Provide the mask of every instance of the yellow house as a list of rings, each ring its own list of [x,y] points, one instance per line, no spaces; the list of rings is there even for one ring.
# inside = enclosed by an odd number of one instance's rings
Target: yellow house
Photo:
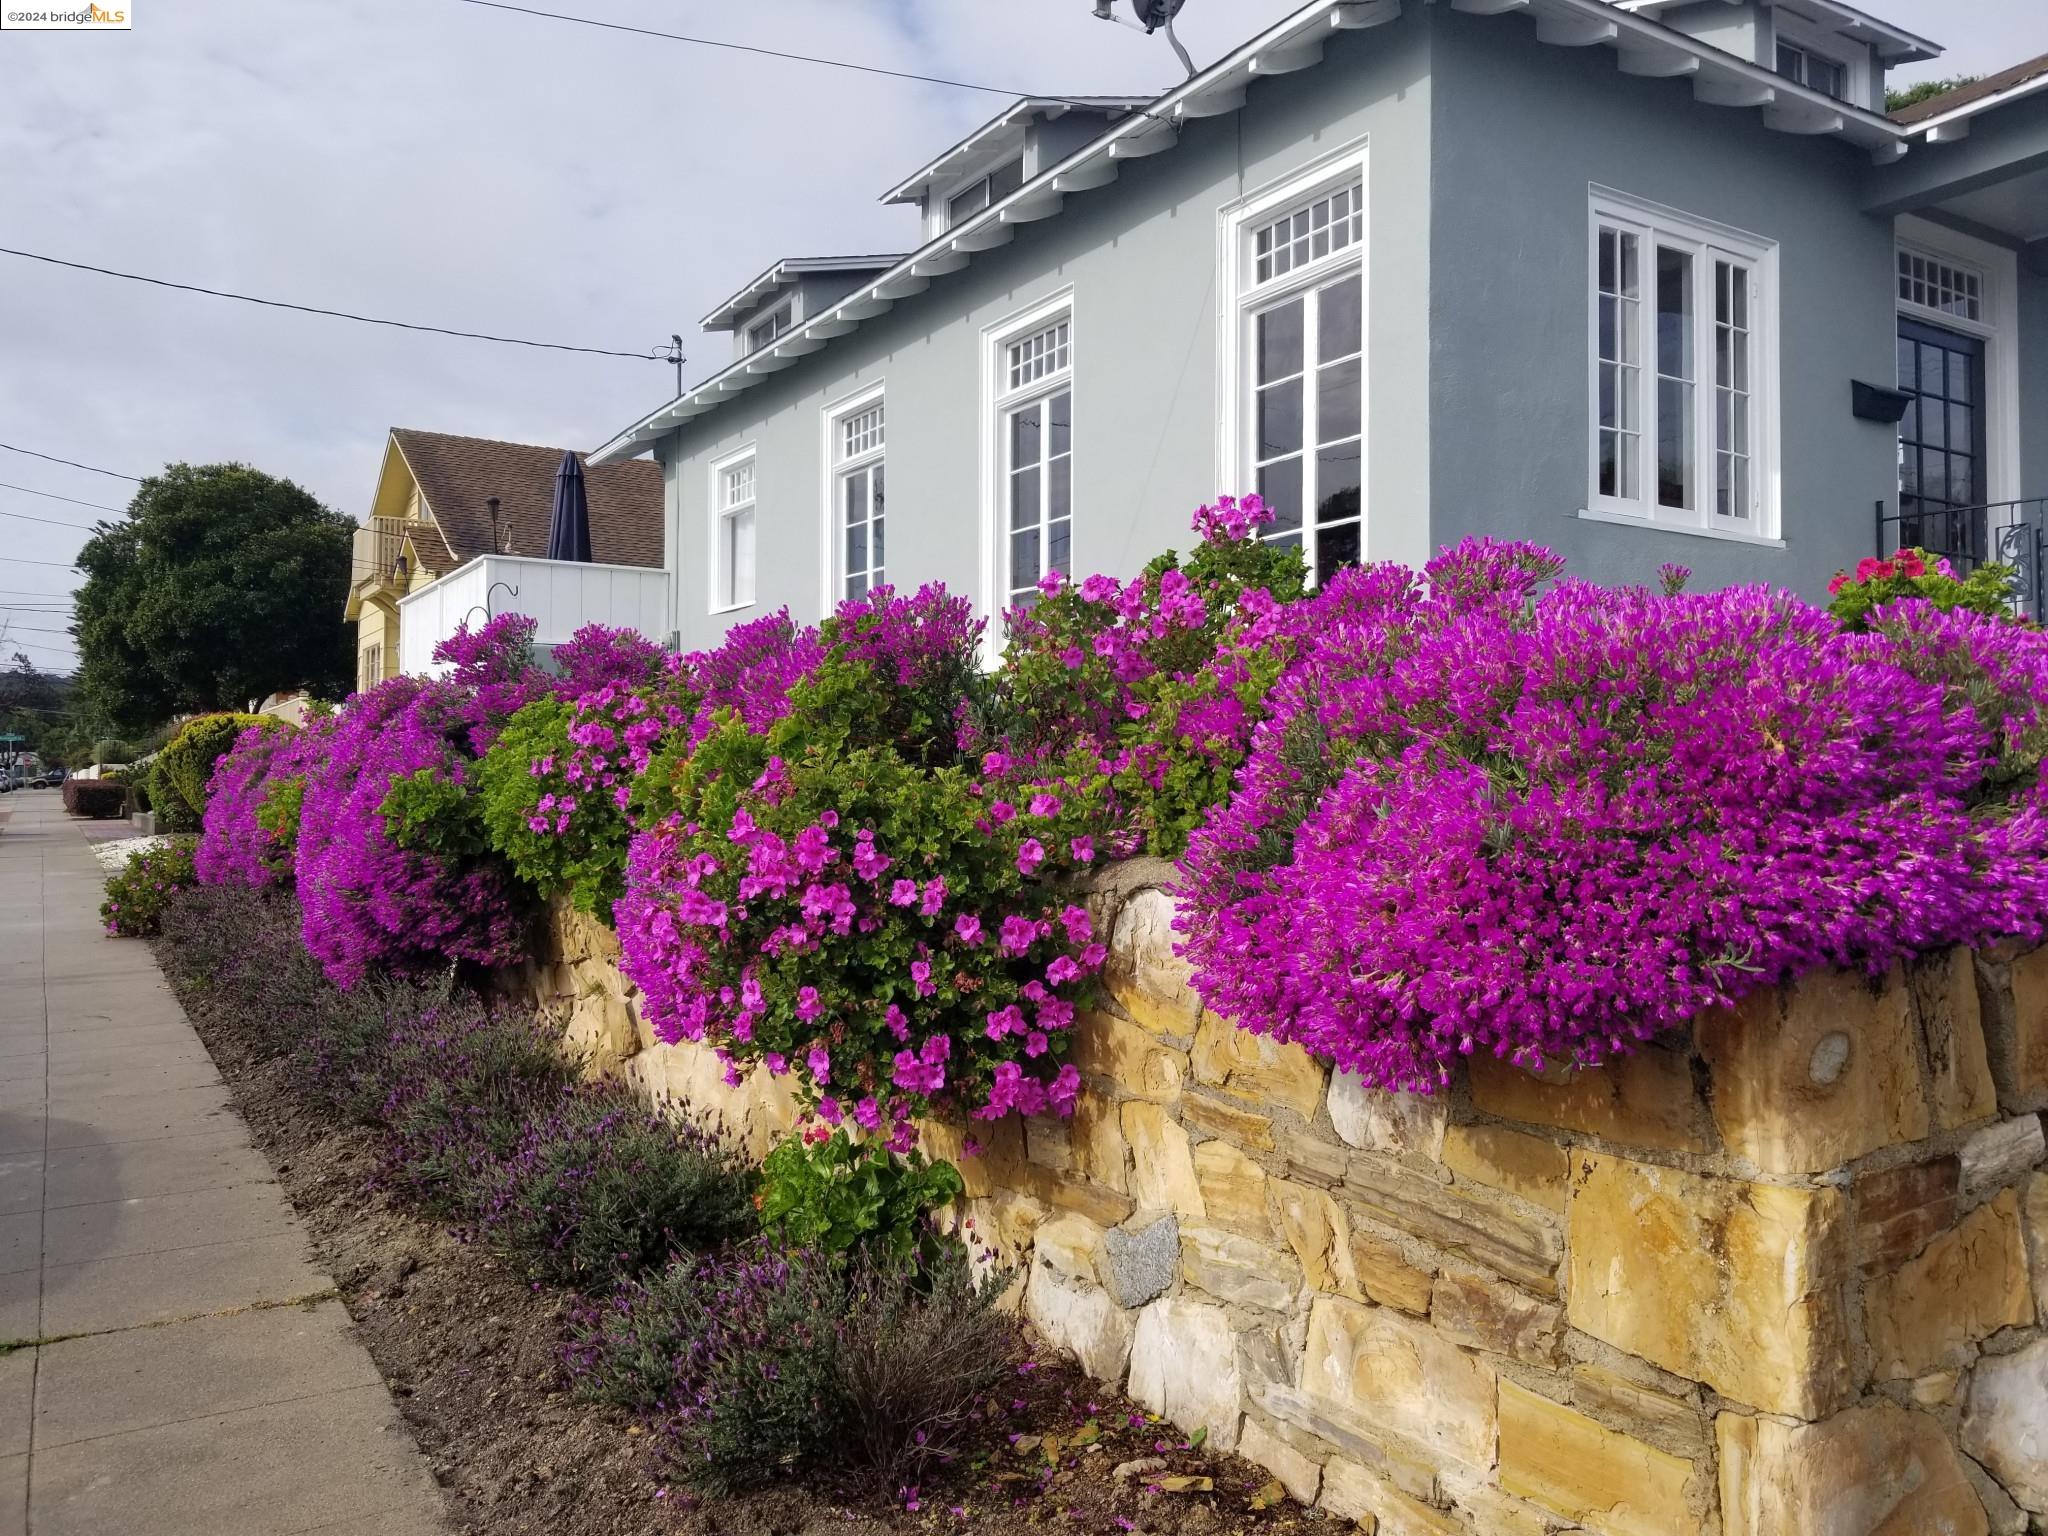
[[[369,514],[355,534],[352,579],[344,616],[357,625],[358,689],[362,691],[399,674],[400,599],[486,554],[540,556],[545,552],[561,449],[396,428],[390,432]],[[594,563],[657,568],[663,565],[663,497],[660,467],[649,460],[636,460],[610,466],[585,468]]]

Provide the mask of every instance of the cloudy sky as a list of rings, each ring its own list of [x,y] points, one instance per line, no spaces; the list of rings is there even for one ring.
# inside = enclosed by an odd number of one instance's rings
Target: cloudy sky
[[[997,108],[999,97],[560,24],[450,0],[318,0],[257,8],[241,0],[131,0],[135,31],[86,35],[8,33],[0,45],[0,245],[192,283],[443,326],[626,350],[656,347],[679,330],[692,350],[691,377],[710,371],[728,344],[694,331],[696,318],[778,256],[908,248],[913,216],[876,196]],[[0,257],[0,442],[141,476],[170,460],[240,459],[302,483],[331,506],[359,516],[371,497],[383,435],[392,424],[590,448],[673,392],[665,364],[539,352],[407,334],[179,294]],[[1141,92],[1168,86],[1180,73],[1161,42],[1095,21],[1085,0],[538,0],[541,8],[981,83],[1013,92]],[[8,487],[120,506],[125,482],[0,450],[0,617],[6,645],[56,667],[71,656],[62,613],[47,606],[78,579],[65,569],[95,511]],[[1946,59],[1903,76],[1991,70],[2048,49],[2048,7],[2039,0],[1864,0],[1870,11],[1949,45]],[[1180,32],[1203,64],[1294,8],[1299,0],[1190,0]]]

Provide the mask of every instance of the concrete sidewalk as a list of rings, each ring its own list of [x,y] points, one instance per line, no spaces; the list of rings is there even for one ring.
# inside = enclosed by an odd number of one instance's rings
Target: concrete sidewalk
[[[262,1155],[252,1147],[217,1073],[142,942],[106,939],[97,918],[103,879],[86,840],[51,790],[15,793],[0,844],[0,1341],[20,1341],[0,1356],[0,1536],[291,1536],[422,1536],[444,1530],[439,1496],[411,1439]]]

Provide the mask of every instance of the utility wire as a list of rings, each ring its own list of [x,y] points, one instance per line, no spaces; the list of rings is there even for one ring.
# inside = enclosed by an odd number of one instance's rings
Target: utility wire
[[[141,483],[141,478],[115,471],[74,461],[0,442],[0,449],[24,455],[110,477]]]
[[[57,562],[9,556],[0,556],[0,564],[11,563],[51,567],[70,570],[81,569],[72,562]]]
[[[46,264],[170,289],[279,309],[402,330],[546,350],[640,360],[668,361],[667,349],[631,352],[495,335],[391,319],[261,297],[131,273],[14,248],[0,247],[0,253]]]
[[[6,482],[0,482],[0,490],[13,491],[123,516],[126,516],[126,509],[77,499]]]
[[[0,517],[15,519],[53,526],[59,526],[93,533],[98,525],[91,525],[65,520],[46,518],[0,509]]]
[[[1088,100],[991,85],[832,58],[784,51],[767,47],[660,30],[513,4],[500,0],[456,0],[461,3],[482,8],[710,48],[813,65],[1010,98],[1027,97],[1079,107],[1099,105]],[[1157,116],[1140,110],[1135,115]]]

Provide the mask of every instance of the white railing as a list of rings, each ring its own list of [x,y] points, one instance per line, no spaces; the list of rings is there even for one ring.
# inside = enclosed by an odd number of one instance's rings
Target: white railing
[[[505,613],[522,613],[536,620],[535,646],[543,656],[589,623],[635,630],[658,642],[667,632],[668,575],[663,569],[553,561],[512,556],[483,556],[402,598],[399,603],[399,670],[406,675],[435,676],[447,669],[431,661],[434,648],[466,622],[473,629]]]

